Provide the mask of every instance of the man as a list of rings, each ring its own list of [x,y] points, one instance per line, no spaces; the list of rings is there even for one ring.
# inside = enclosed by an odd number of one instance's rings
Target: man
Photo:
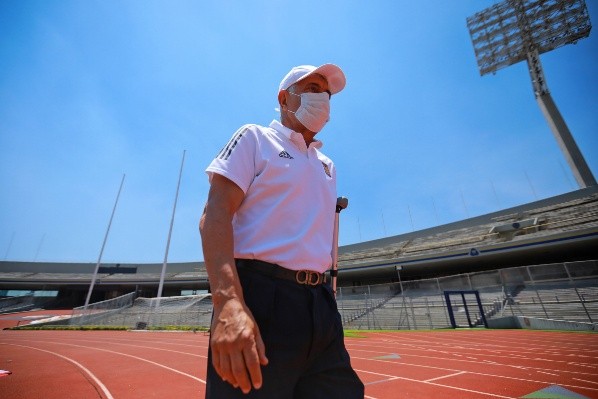
[[[281,122],[273,121],[269,127],[247,124],[238,130],[206,170],[211,185],[207,203],[200,222],[203,250],[214,306],[208,360],[206,398],[331,399],[364,398],[364,387],[352,368],[344,345],[341,321],[333,294],[324,273],[331,265],[336,197],[336,174],[333,162],[319,151],[323,143],[314,138],[329,120],[330,98],[345,87],[345,75],[337,65],[326,64],[319,67],[304,65],[293,68],[281,81],[278,94]]]

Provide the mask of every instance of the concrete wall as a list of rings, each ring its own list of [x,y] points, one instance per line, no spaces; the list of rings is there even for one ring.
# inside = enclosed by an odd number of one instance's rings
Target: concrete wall
[[[533,318],[522,316],[510,316],[506,317],[498,318],[488,320],[488,327],[495,329],[523,329],[546,330],[586,331],[598,331],[598,325],[590,323],[586,323],[572,322],[557,320]]]

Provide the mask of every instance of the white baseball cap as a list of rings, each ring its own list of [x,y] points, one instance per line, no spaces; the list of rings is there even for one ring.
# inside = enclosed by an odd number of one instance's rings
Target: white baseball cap
[[[337,66],[333,64],[325,64],[318,67],[310,65],[302,65],[292,68],[290,72],[284,77],[279,86],[279,91],[288,89],[292,85],[301,80],[314,73],[320,74],[327,80],[331,94],[335,94],[341,91],[345,87],[346,79],[342,70]]]

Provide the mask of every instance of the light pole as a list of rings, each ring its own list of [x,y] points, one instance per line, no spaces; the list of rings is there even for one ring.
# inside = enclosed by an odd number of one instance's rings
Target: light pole
[[[597,182],[592,173],[549,92],[540,59],[541,54],[588,37],[591,29],[588,11],[584,0],[505,0],[467,18],[467,22],[481,76],[525,60],[527,62],[535,97],[544,116],[580,187],[596,186]]]

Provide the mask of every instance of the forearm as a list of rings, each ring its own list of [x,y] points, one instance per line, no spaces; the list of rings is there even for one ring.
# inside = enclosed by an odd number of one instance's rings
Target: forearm
[[[204,212],[200,224],[200,229],[204,258],[212,295],[213,303],[216,308],[220,308],[227,300],[235,298],[243,300],[242,290],[239,281],[234,261],[233,238],[233,234],[231,220],[229,216],[217,211]]]

